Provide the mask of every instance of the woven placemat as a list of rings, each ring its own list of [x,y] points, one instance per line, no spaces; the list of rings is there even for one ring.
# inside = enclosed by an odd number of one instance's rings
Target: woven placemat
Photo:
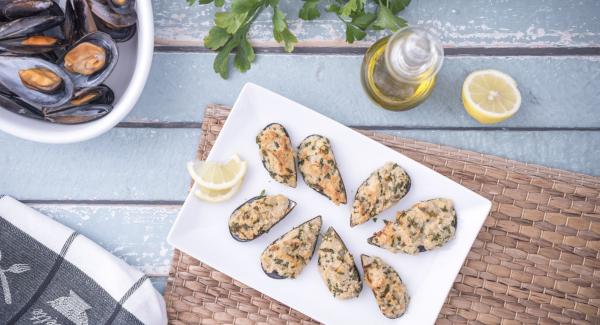
[[[473,245],[438,317],[438,324],[462,323],[505,324],[529,323],[534,324],[600,324],[600,178],[500,158],[468,151],[370,132],[362,133],[416,160],[493,201],[492,210]],[[258,323],[281,324],[311,324],[315,321],[175,249],[165,294],[170,324],[253,324]],[[214,105],[206,108],[198,155],[205,159],[230,111],[226,107]]]

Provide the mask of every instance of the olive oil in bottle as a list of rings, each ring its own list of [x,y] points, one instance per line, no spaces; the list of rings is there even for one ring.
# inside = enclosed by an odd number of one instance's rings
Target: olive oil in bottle
[[[437,74],[442,65],[444,55],[442,44],[433,34],[422,28],[406,27],[389,36],[379,40],[368,49],[364,57],[361,72],[361,79],[363,87],[371,99],[381,107],[392,110],[407,110],[413,108],[425,100],[431,93],[434,87]]]

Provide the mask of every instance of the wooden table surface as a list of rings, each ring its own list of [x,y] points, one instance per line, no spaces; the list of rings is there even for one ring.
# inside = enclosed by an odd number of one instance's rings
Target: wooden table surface
[[[600,175],[600,1],[523,0],[415,0],[401,15],[411,23],[435,28],[441,33],[447,56],[434,93],[423,105],[409,112],[395,113],[376,108],[362,92],[359,77],[359,67],[365,48],[383,34],[371,35],[364,41],[349,45],[344,42],[344,28],[336,18],[328,14],[311,23],[296,19],[300,0],[282,0],[283,10],[288,14],[291,28],[300,40],[296,53],[286,54],[272,41],[270,17],[265,14],[250,33],[259,53],[253,68],[245,74],[234,72],[229,80],[221,80],[212,70],[213,54],[202,48],[202,39],[212,24],[213,9],[197,6],[189,9],[184,0],[153,0],[156,32],[156,52],[149,80],[137,106],[119,126],[102,136],[83,143],[67,145],[47,145],[28,142],[0,132],[0,192],[21,199],[94,240],[113,253],[152,276],[158,289],[164,287],[172,250],[164,239],[187,193],[189,178],[185,170],[185,162],[192,159],[197,146],[203,109],[209,103],[233,104],[243,84],[250,81],[271,89],[350,126],[370,129],[593,175]],[[494,126],[480,126],[464,112],[459,98],[461,83],[471,70],[494,67],[510,74],[518,81],[523,97],[522,109],[510,120]]]

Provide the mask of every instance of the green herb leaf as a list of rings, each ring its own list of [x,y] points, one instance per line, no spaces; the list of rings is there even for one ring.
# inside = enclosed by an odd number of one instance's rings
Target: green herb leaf
[[[366,0],[349,0],[346,4],[342,6],[339,12],[340,15],[346,17],[351,17],[352,13],[356,12],[357,11],[362,11],[364,8],[364,4]]]
[[[284,49],[288,52],[292,52],[294,48],[295,45],[298,41],[294,34],[287,28],[282,32],[278,32],[274,31],[274,37],[276,41],[280,43],[283,42],[284,44]]]
[[[317,7],[318,6],[319,0],[306,0],[303,5],[299,12],[299,18],[300,18],[304,20],[313,20],[319,17],[320,17],[320,13]]]
[[[341,8],[337,5],[333,4],[331,4],[326,7],[326,11],[329,12],[335,13],[339,13]]]
[[[234,59],[234,65],[239,71],[244,72],[250,69],[251,65],[255,58],[255,54],[252,47],[250,43],[245,36],[241,40],[239,45],[237,48],[237,52]]]
[[[257,0],[234,0],[231,6],[231,10],[233,13],[242,14],[246,13],[252,9],[257,5],[259,1]]]
[[[223,79],[227,79],[228,75],[229,67],[229,55],[233,49],[236,45],[235,38],[231,38],[228,42],[219,52],[215,58],[213,63],[213,67],[214,71],[220,74]]]
[[[225,0],[215,0],[214,3],[215,6],[218,7],[223,7],[225,3]]]
[[[234,34],[240,27],[244,22],[247,16],[247,12],[245,13],[221,12],[215,13],[215,22],[216,26],[220,27],[226,30],[230,34]]]
[[[390,2],[387,6],[387,7],[391,8],[390,9],[394,15],[403,10],[410,4],[411,0],[385,0]]]
[[[348,43],[352,43],[356,40],[362,40],[366,36],[366,32],[357,27],[350,23],[347,23],[346,26],[347,26],[346,31],[346,40]]]
[[[273,14],[273,19],[272,17],[274,31],[280,32],[284,32],[282,31],[287,28],[287,23],[285,18],[285,14],[278,8],[275,8]]]
[[[352,20],[352,24],[363,30],[363,31],[367,29],[374,20],[376,19],[377,15],[374,13],[362,13],[362,14],[355,16]]]
[[[214,26],[209,32],[209,33],[204,39],[204,46],[208,48],[213,50],[217,50],[225,45],[232,36],[224,29],[217,26]]]
[[[377,18],[373,23],[372,26],[377,29],[388,29],[392,31],[395,31],[402,27],[406,26],[407,24],[405,20],[393,14],[393,13],[389,8],[384,6],[380,6],[378,11]]]
[[[197,1],[198,0],[186,0],[187,4],[190,6],[194,5]]]
[[[294,46],[297,42],[297,38],[289,31],[285,15],[279,8],[275,8],[274,11],[272,21],[273,19],[273,35],[275,40],[279,43],[283,43],[286,51],[289,52],[293,51]]]

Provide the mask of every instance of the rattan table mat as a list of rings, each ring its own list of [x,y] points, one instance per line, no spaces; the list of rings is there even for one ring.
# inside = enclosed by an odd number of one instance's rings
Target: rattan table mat
[[[536,324],[600,324],[600,178],[515,161],[454,148],[365,131],[364,134],[433,169],[493,201],[492,210],[471,249],[438,317],[438,324],[462,323],[505,324],[531,323]],[[175,249],[165,294],[170,324],[253,324],[258,323],[281,324],[317,323],[300,312],[274,300]],[[226,107],[211,105],[205,110],[198,156],[205,159],[230,111]]]

